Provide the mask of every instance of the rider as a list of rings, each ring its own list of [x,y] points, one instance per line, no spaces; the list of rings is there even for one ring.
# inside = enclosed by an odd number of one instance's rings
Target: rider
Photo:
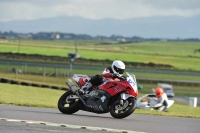
[[[96,75],[92,77],[91,78],[89,81],[87,81],[85,85],[80,88],[81,92],[83,92],[93,86],[97,86],[101,84],[103,81],[103,77],[108,78],[115,78],[122,77],[123,74],[125,69],[125,65],[122,61],[118,60],[114,60],[111,66],[105,69],[101,75]]]
[[[168,103],[168,99],[166,93],[164,93],[163,89],[158,87],[158,89],[157,87],[155,91],[157,99],[157,104],[153,106],[151,106],[152,108],[156,110],[163,111],[167,112],[168,110],[167,109]]]

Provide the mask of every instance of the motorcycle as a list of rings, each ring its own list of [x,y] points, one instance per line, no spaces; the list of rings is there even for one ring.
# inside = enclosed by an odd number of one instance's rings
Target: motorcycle
[[[140,109],[144,109],[153,110],[152,106],[156,105],[157,104],[157,100],[155,99],[157,99],[155,94],[147,94],[145,95],[144,95],[138,98],[137,101],[137,108]],[[168,104],[167,108],[171,107],[174,103],[174,100],[168,100]],[[160,111],[162,111],[161,109]]]
[[[73,76],[71,79],[67,79],[66,82],[70,89],[62,95],[58,101],[58,110],[64,114],[71,114],[75,113],[80,110],[91,112],[99,114],[106,113],[110,112],[111,116],[119,119],[124,118],[132,114],[134,111],[136,107],[136,102],[138,94],[137,84],[136,80],[135,75],[127,72],[126,71],[127,77],[111,78],[105,78],[103,79],[103,83],[98,86],[93,86],[83,94],[81,94],[79,90],[81,86],[83,86],[89,79],[82,77],[77,76]]]

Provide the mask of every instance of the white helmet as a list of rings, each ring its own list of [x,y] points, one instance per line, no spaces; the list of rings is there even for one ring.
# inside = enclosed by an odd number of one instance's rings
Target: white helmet
[[[125,65],[122,61],[116,60],[114,61],[113,62],[111,67],[113,72],[113,73],[120,77],[123,75],[125,69]]]

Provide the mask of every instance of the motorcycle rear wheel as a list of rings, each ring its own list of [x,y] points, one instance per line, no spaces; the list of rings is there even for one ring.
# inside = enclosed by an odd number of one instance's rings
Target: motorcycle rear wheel
[[[117,99],[111,104],[110,109],[110,113],[112,117],[120,119],[124,118],[132,114],[134,111],[136,107],[136,99],[132,97],[127,98],[126,100],[124,100],[120,98]]]
[[[72,114],[78,111],[79,111],[80,107],[79,106],[79,100],[75,99],[66,100],[68,99],[66,98],[73,94],[71,90],[70,90],[66,92],[60,97],[60,98],[57,105],[58,105],[58,107],[59,111],[63,113],[64,114]]]

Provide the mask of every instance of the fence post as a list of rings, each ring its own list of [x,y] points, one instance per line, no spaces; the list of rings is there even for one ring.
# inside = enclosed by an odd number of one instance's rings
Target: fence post
[[[8,72],[9,68],[9,62],[7,63],[6,72]]]
[[[58,68],[55,68],[55,77],[58,77],[59,73]]]
[[[61,76],[62,77],[64,77],[64,69],[61,69],[61,73],[62,71]]]
[[[27,74],[27,64],[25,64],[25,68],[24,73]]]
[[[64,77],[65,75],[65,70],[64,69],[60,69],[62,70],[61,77]]]
[[[43,83],[45,81],[46,71],[46,67],[44,67],[43,70]]]
[[[66,74],[67,70],[65,68],[64,73],[64,77],[66,77]]]
[[[15,79],[18,79],[18,69],[16,69],[15,75]]]
[[[21,66],[22,73],[24,73],[24,65]]]

